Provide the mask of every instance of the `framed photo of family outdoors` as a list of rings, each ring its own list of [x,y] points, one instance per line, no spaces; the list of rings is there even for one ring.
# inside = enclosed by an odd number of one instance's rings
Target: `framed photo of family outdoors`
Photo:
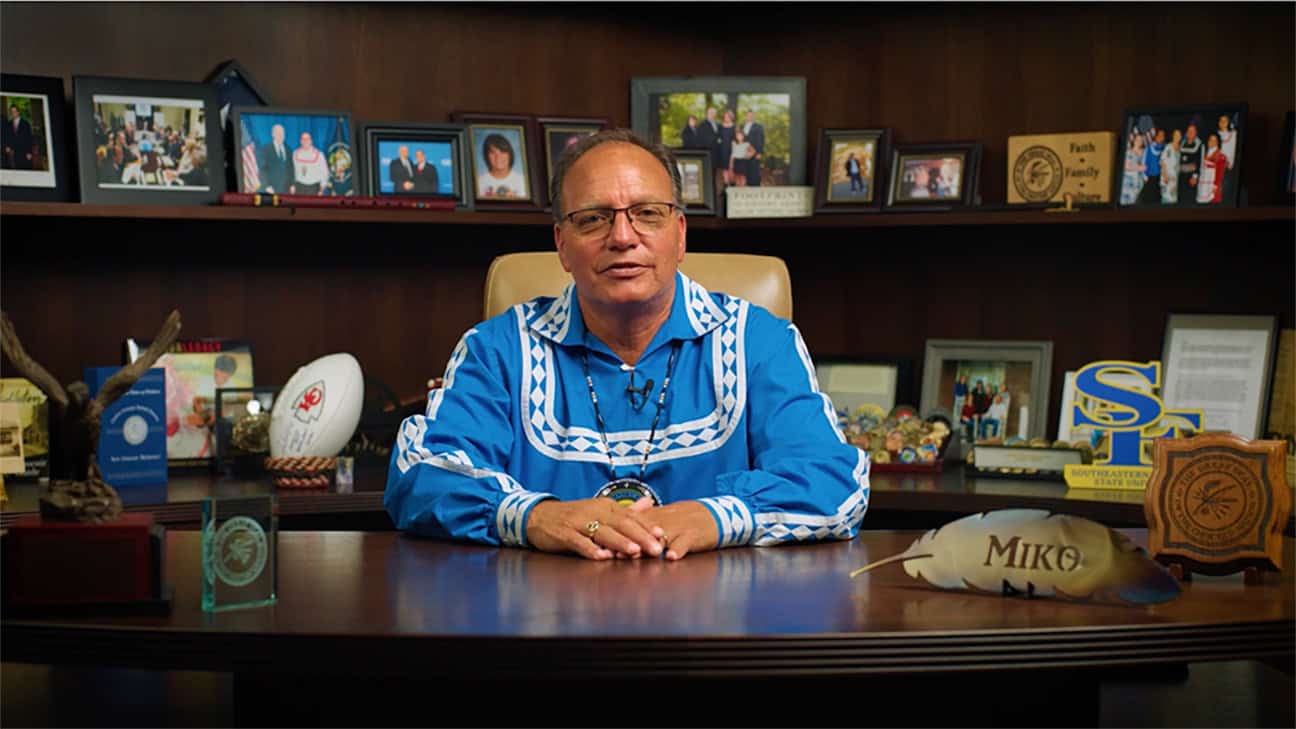
[[[889,157],[890,129],[822,129],[816,154],[815,193],[815,213],[855,212],[874,212],[879,211],[885,196],[879,185],[885,188],[885,168]]]
[[[476,209],[543,210],[547,200],[544,172],[540,166],[538,136],[535,119],[531,115],[469,112],[456,112],[451,115],[452,122],[463,124],[467,130],[470,166],[473,172],[473,199]]]
[[[1119,131],[1115,198],[1120,208],[1235,207],[1240,193],[1242,147],[1246,137],[1247,103],[1237,102],[1163,108],[1135,108],[1127,111]]]
[[[1053,347],[1052,341],[931,340],[926,341],[920,402],[920,412],[948,414],[952,425],[961,430],[964,443],[972,444],[981,439],[1019,437],[1026,439],[1045,437],[1047,422]]]
[[[711,154],[707,150],[687,149],[672,150],[681,178],[684,206],[686,214],[699,215],[715,215],[717,211],[715,181]]]
[[[239,192],[287,195],[328,196],[356,196],[353,148],[350,112],[336,110],[315,110],[281,107],[236,107],[230,112],[236,177]]]
[[[981,151],[980,143],[960,142],[897,145],[892,149],[886,207],[895,210],[948,210],[976,205],[976,193]]]
[[[79,179],[82,203],[172,204],[207,204],[215,202],[226,189],[223,146],[215,86],[206,83],[79,76],[73,77]]]
[[[66,102],[62,78],[0,74],[0,103],[3,107],[4,126],[0,141],[0,196],[7,200],[57,202],[73,199],[72,168],[65,109]]]
[[[544,151],[545,191],[547,198],[556,163],[567,148],[574,145],[584,137],[592,135],[608,127],[608,120],[604,118],[548,117],[537,117],[536,122]]]
[[[672,148],[703,149],[712,154],[717,199],[728,186],[774,186],[803,185],[806,178],[806,139],[805,112],[806,82],[804,77],[687,76],[683,77],[640,77],[631,79],[631,127],[650,141]]]
[[[472,177],[467,164],[467,129],[461,124],[366,123],[361,125],[359,147],[361,194],[379,197],[412,197],[455,200],[456,210],[472,210]]]

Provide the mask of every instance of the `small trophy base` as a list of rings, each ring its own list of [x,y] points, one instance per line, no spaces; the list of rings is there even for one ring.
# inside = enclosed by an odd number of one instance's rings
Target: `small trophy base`
[[[15,521],[3,538],[3,598],[5,615],[157,615],[169,613],[172,601],[170,588],[163,583],[165,529],[146,513],[128,513],[111,522],[99,524],[46,520],[34,515]]]

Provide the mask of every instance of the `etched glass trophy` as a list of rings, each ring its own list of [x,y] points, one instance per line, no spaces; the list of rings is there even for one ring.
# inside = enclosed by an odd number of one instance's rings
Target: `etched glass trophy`
[[[213,612],[270,605],[277,601],[277,520],[275,496],[271,495],[246,497],[205,498],[202,508],[203,611]]]

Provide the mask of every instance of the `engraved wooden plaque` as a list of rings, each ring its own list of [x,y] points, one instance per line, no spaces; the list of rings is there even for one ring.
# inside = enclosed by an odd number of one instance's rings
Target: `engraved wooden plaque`
[[[1158,439],[1154,441],[1153,468],[1144,497],[1149,553],[1161,563],[1180,566],[1184,573],[1228,574],[1251,568],[1282,571],[1282,532],[1292,510],[1292,494],[1285,475],[1285,445],[1283,441],[1249,440],[1230,433],[1212,433],[1184,439]]]

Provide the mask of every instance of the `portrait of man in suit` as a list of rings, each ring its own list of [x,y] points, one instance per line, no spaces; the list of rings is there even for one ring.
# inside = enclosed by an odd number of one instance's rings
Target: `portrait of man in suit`
[[[398,150],[397,158],[390,163],[390,176],[396,192],[401,193],[407,193],[415,190],[414,173],[414,167],[409,155],[409,146],[401,145]]]
[[[292,160],[293,150],[288,148],[285,141],[285,130],[283,125],[275,124],[271,130],[271,141],[262,147],[260,157],[258,161],[259,173],[262,184],[261,191],[273,194],[288,194],[294,173]]]
[[[11,104],[8,109],[9,117],[3,131],[3,166],[8,169],[29,170],[33,169],[33,153],[34,139],[30,122],[22,116],[21,112],[17,105]]]
[[[425,153],[422,149],[416,150],[411,183],[413,192],[428,194],[436,194],[439,188],[438,175],[434,165],[427,161]]]
[[[746,174],[748,186],[759,186],[761,182],[761,169],[763,165],[763,154],[765,147],[765,131],[763,125],[756,121],[753,109],[748,109],[745,114],[745,123],[741,126],[746,140],[754,150],[754,154],[747,162]]]

